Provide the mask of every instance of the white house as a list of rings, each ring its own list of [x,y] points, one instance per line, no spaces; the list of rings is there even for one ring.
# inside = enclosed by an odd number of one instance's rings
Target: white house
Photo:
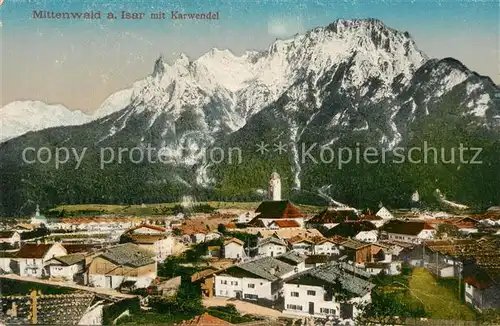
[[[314,243],[312,240],[307,239],[300,237],[296,237],[294,238],[288,239],[289,245],[291,249],[292,250],[303,255],[309,255],[313,253]]]
[[[390,240],[405,242],[409,243],[418,244],[422,243],[422,241],[434,239],[436,231],[433,227],[428,224],[424,222],[392,220],[384,225],[381,229],[383,234]]]
[[[72,282],[76,282],[76,277],[84,272],[85,266],[85,256],[81,254],[72,254],[68,255],[56,257],[49,259],[46,263],[46,269],[48,269],[49,275],[52,278],[60,278]]]
[[[236,238],[232,238],[225,241],[224,240],[223,251],[224,258],[233,259],[240,259],[246,257],[246,255],[244,249],[244,242]]]
[[[129,240],[147,250],[155,252],[157,262],[163,262],[168,256],[172,255],[176,241],[174,237],[168,233],[166,229],[162,227],[154,225],[143,224],[127,230],[124,234]]]
[[[373,243],[377,242],[378,238],[378,231],[376,230],[373,230],[369,231],[360,231],[355,237],[356,240],[364,242]]]
[[[215,274],[214,289],[215,296],[226,297],[250,300],[261,300],[274,301],[278,299],[281,288],[282,279],[290,276],[294,274],[294,267],[284,262],[272,257],[265,257],[238,265],[232,266]]]
[[[49,272],[45,269],[45,265],[48,260],[54,257],[63,256],[67,255],[66,249],[59,243],[52,244],[23,244],[16,255],[16,260],[17,264],[16,271],[20,276],[37,277],[49,276]]]
[[[394,219],[394,217],[390,211],[384,207],[381,207],[377,212],[375,215],[380,217],[385,220],[389,220]]]
[[[284,313],[301,316],[311,316],[319,318],[335,317],[344,320],[353,320],[359,312],[355,304],[362,303],[367,303],[371,302],[371,291],[375,285],[366,280],[370,275],[362,270],[358,270],[354,273],[347,272],[342,269],[340,264],[333,262],[329,263],[292,276],[284,281],[283,291],[284,301]]]
[[[15,231],[0,231],[0,243],[6,243],[12,246],[15,246],[20,245],[21,241],[21,237],[19,232]]]
[[[193,233],[192,233],[190,237],[192,243],[200,243],[205,242],[206,236],[206,232],[197,231]]]
[[[381,261],[377,262],[365,262],[364,265],[364,270],[372,275],[377,275],[381,273],[382,271],[387,275],[397,275],[401,274],[402,265],[402,261]]]
[[[287,245],[284,240],[281,239],[276,236],[273,236],[262,239],[260,239],[257,245],[258,251],[258,256],[267,256],[271,257],[278,256],[285,253],[287,250]]]
[[[222,236],[222,234],[220,232],[216,231],[210,231],[212,232],[208,232],[205,236],[205,241],[209,241],[221,238]]]
[[[333,240],[324,238],[318,241],[313,245],[313,254],[318,255],[339,255],[340,251],[339,247]]]
[[[236,223],[243,224],[245,224],[251,221],[256,215],[256,213],[252,212],[247,212],[238,216]]]

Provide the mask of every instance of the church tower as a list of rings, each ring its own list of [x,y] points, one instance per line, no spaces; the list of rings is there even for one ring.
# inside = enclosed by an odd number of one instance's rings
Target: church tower
[[[281,183],[280,176],[277,172],[273,172],[271,175],[269,182],[269,187],[268,192],[269,196],[272,201],[281,201]]]

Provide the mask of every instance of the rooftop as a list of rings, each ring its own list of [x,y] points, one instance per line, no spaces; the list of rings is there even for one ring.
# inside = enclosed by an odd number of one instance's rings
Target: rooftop
[[[422,230],[427,229],[431,230],[435,229],[428,224],[422,221],[416,222],[418,221],[409,221],[391,220],[385,224],[382,228],[383,231],[390,233],[417,236]]]
[[[100,256],[101,257],[119,265],[126,265],[134,267],[138,267],[155,263],[155,260],[151,259],[156,255],[154,253],[148,250],[144,249],[139,246],[135,244],[129,243],[123,244],[108,248],[106,248]]]
[[[44,257],[47,253],[55,244],[39,244],[27,243],[22,245],[19,251],[17,252],[16,257],[21,258],[36,258],[40,259]]]
[[[288,200],[282,201],[265,201],[261,203],[258,207],[255,212],[260,214],[256,217],[261,218],[281,218],[286,219],[303,217],[299,210]]]
[[[300,227],[300,224],[295,220],[276,220],[272,222],[272,224],[276,224],[278,227],[283,228],[287,228]]]
[[[67,266],[69,266],[80,262],[85,261],[85,256],[81,254],[71,254],[69,255],[61,256],[52,258],[51,260],[56,260]]]
[[[259,259],[248,262],[235,266],[230,267],[225,271],[230,274],[235,269],[240,269],[250,273],[261,278],[271,281],[277,280],[284,275],[294,270],[294,266],[282,261],[272,257],[266,257]]]
[[[290,251],[277,257],[275,258],[289,264],[294,265],[294,266],[303,262],[306,260],[306,256],[305,256],[293,251]]]
[[[357,220],[359,219],[355,211],[348,209],[337,209],[327,208],[314,217],[308,221],[308,223],[317,224],[325,224],[338,223],[343,222],[347,220]]]
[[[189,320],[183,321],[176,325],[191,326],[212,326],[235,325],[233,324],[213,316],[207,313],[203,313],[203,314],[195,317]]]
[[[304,284],[311,283],[311,279],[315,279],[321,283],[325,283],[331,285],[335,285],[338,281],[342,287],[342,288],[355,295],[359,296],[363,296],[370,292],[375,286],[375,285],[366,280],[371,275],[361,270],[353,267],[349,268],[347,264],[340,264],[335,262],[331,262],[312,269],[310,269],[295,275],[285,280],[285,283],[300,284]]]

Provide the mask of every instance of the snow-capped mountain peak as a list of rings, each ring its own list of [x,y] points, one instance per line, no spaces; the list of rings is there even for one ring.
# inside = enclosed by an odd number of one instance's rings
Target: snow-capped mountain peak
[[[58,126],[65,126],[80,125],[92,121],[91,117],[78,110],[72,111],[59,104],[54,105],[45,103],[40,101],[14,101],[0,108],[0,142],[19,136],[31,131],[35,131]]]

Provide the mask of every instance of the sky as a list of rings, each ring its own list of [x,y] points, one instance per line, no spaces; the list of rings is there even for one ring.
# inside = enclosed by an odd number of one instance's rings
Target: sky
[[[500,16],[498,0],[377,0],[283,0],[279,1],[231,0],[171,0],[167,1],[115,0],[96,1],[80,0],[4,0],[0,7],[0,32],[2,88],[0,105],[17,100],[38,100],[53,104],[62,104],[69,108],[91,113],[110,95],[118,90],[131,87],[133,82],[145,77],[152,72],[154,61],[161,54],[169,61],[183,53],[194,59],[214,47],[230,49],[233,53],[240,54],[247,50],[266,50],[276,38],[286,38],[319,26],[325,26],[338,18],[378,18],[390,27],[410,33],[419,48],[432,58],[453,57],[463,62],[467,67],[500,83]],[[101,11],[101,20],[61,20],[33,18],[33,10],[64,12]],[[170,11],[193,13],[219,12],[220,20],[204,21],[177,21],[170,18]],[[143,20],[109,20],[105,17],[110,12],[120,15],[121,10],[146,13]],[[166,12],[166,19],[160,20],[149,19],[152,12]]]

